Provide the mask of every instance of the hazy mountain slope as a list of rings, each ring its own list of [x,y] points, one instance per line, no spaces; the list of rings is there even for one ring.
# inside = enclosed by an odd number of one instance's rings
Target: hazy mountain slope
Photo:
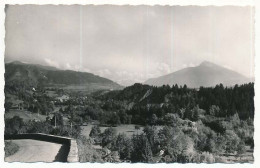
[[[172,85],[175,84],[182,85],[186,84],[189,87],[193,88],[197,88],[201,86],[207,87],[211,86],[215,86],[217,84],[221,83],[226,86],[231,86],[237,84],[241,84],[246,83],[250,81],[250,79],[236,72],[220,66],[212,63],[208,62],[205,61],[198,66],[196,67],[191,67],[180,70],[167,75],[163,76],[157,78],[149,79],[144,84],[159,86],[166,84]]]
[[[66,85],[80,85],[93,84],[108,85],[115,87],[121,87],[118,84],[110,80],[90,73],[84,72],[79,72],[68,70],[59,70],[53,67],[44,66],[40,65],[26,64],[18,62],[11,62],[13,63],[9,63],[5,64],[5,80],[7,84],[10,83],[27,83],[36,85],[40,83],[43,84],[49,85],[53,84]]]

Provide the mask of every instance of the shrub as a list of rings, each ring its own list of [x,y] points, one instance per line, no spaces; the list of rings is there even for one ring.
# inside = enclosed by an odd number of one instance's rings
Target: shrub
[[[100,143],[100,140],[101,136],[100,138],[101,132],[101,130],[99,126],[95,125],[94,125],[91,130],[89,136],[89,137],[93,138],[95,143]]]
[[[215,162],[215,158],[214,158],[213,154],[212,154],[208,152],[202,152],[202,154],[200,154],[200,163],[214,163]]]
[[[83,136],[79,136],[81,137],[77,138],[78,151],[79,157],[79,162],[97,162],[101,163],[104,162],[102,158],[102,154],[101,153],[96,151],[92,146],[90,140],[87,139]]]
[[[24,124],[23,119],[18,116],[14,116],[13,118],[9,119],[5,119],[5,134],[17,134],[21,133],[21,129]]]
[[[116,140],[112,142],[111,150],[112,149],[114,151],[118,151],[119,155],[121,160],[130,160],[130,158],[133,146],[131,139],[127,138],[125,134],[119,134],[116,139]]]
[[[114,141],[116,137],[116,130],[114,128],[110,127],[110,128],[105,129],[101,136],[102,136],[102,140],[101,144],[103,148],[104,147],[112,143],[113,139]]]
[[[226,130],[225,134],[226,144],[226,152],[230,153],[234,153],[237,149],[239,142],[240,144],[240,139],[237,135],[233,130]]]

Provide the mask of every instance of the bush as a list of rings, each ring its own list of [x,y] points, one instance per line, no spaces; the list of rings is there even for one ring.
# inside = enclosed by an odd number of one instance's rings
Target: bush
[[[226,144],[226,152],[230,153],[234,153],[237,149],[240,142],[240,138],[237,135],[233,130],[226,130],[225,134]]]
[[[111,149],[114,151],[118,151],[119,155],[121,160],[130,160],[130,158],[133,146],[131,139],[125,136],[127,135],[123,134],[119,134],[116,139],[117,140],[113,141]]]
[[[112,143],[113,139],[114,141],[116,137],[116,130],[114,128],[110,127],[110,128],[105,129],[101,136],[102,136],[102,140],[101,144],[103,148],[104,147]]]
[[[90,137],[94,140],[95,143],[100,143],[101,139],[100,141],[101,137],[101,130],[99,126],[98,125],[94,125],[91,130],[89,136]]]
[[[12,134],[17,134],[21,133],[21,129],[24,124],[23,119],[18,116],[14,116],[13,118],[9,119],[5,119],[5,134],[9,135]]]
[[[214,158],[213,154],[212,154],[208,152],[202,152],[204,153],[200,154],[200,163],[214,163],[215,162],[215,158]]]
[[[79,136],[81,137],[77,138],[78,151],[79,157],[79,162],[97,162],[101,163],[104,162],[102,158],[102,154],[101,153],[96,151],[92,146],[90,140],[87,139],[83,136]]]

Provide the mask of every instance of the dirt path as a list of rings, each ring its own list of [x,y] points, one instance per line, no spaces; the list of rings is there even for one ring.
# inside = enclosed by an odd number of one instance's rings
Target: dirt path
[[[13,155],[5,158],[6,163],[7,162],[41,162],[66,161],[67,155],[67,147],[61,144],[59,144],[48,142],[36,140],[28,139],[23,139],[19,140],[13,140],[11,141],[19,146],[19,151],[18,151]]]

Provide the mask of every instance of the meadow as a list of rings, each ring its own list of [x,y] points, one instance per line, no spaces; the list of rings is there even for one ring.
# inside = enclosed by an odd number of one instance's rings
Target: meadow
[[[122,133],[126,134],[127,137],[131,137],[134,134],[139,134],[143,133],[143,127],[141,127],[141,125],[139,130],[135,129],[135,125],[133,124],[121,124],[123,125],[119,125],[116,127],[112,127],[116,130],[117,134],[122,134]],[[94,125],[92,124],[90,124],[86,126],[81,126],[82,130],[81,129],[81,134],[87,138],[89,138],[89,136],[91,129]],[[100,126],[101,132],[104,132],[105,129],[110,128],[108,127]]]
[[[18,116],[24,120],[22,121],[28,122],[26,121],[33,120],[44,121],[46,120],[46,116],[44,115],[39,114],[35,113],[25,110],[19,110],[11,109],[10,111],[5,113],[5,119],[13,118],[14,116]]]

